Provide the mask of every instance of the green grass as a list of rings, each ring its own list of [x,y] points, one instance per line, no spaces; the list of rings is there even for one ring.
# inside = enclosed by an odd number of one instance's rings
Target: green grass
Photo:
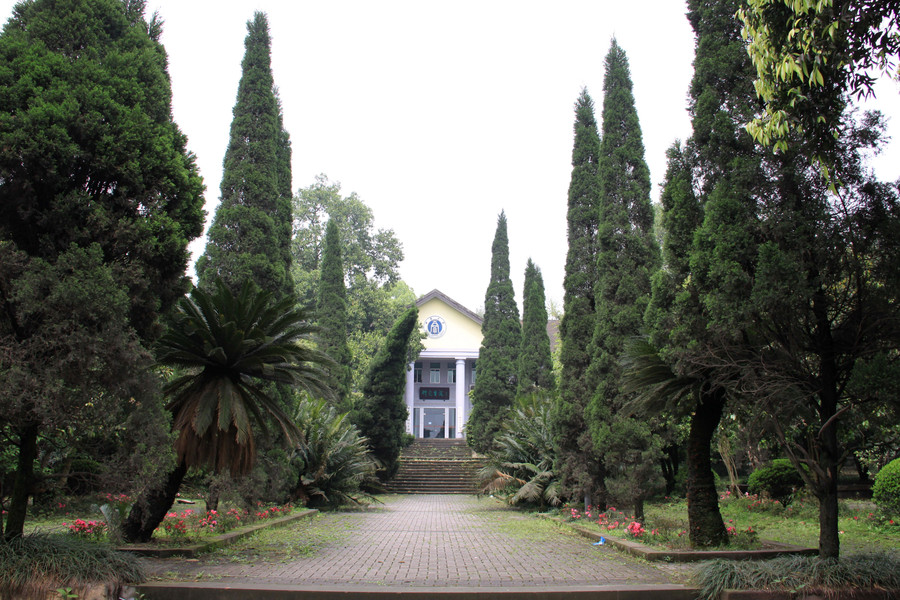
[[[759,539],[817,548],[819,535],[818,506],[814,499],[798,499],[787,508],[772,500],[762,500],[752,497],[734,498],[728,493],[720,501],[720,510],[726,526],[732,527],[739,533],[752,529]],[[868,551],[894,551],[900,548],[900,525],[882,517],[872,502],[840,500],[839,520],[841,554]],[[666,547],[687,548],[688,542],[686,533],[679,537],[678,533],[687,531],[688,525],[686,502],[682,499],[651,503],[646,506],[645,533],[641,542],[652,543],[653,537],[648,533],[658,528],[662,538],[670,542]],[[620,527],[607,532],[616,536],[624,536],[623,526],[630,522],[628,515],[622,514]],[[583,516],[578,521],[580,525],[593,527],[600,531],[607,531],[605,527],[596,527],[596,514],[590,520]],[[747,544],[739,544],[740,547],[752,547]],[[559,514],[566,516],[565,509]]]
[[[348,518],[349,514],[331,513],[319,513],[309,518],[305,518],[287,527],[264,529],[250,537],[241,540],[229,546],[217,549],[203,556],[204,563],[212,563],[231,562],[253,564],[258,563],[284,563],[295,559],[315,556],[322,549],[349,539],[356,529],[356,519]]]

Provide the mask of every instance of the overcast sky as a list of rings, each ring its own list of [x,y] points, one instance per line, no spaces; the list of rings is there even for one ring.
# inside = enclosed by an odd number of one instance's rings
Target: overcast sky
[[[685,107],[693,60],[693,36],[680,0],[478,1],[306,1],[148,0],[148,15],[158,10],[165,23],[162,39],[169,55],[174,117],[188,137],[206,184],[207,226],[218,201],[222,167],[239,77],[247,22],[258,9],[269,15],[273,70],[293,148],[293,189],[310,186],[319,172],[340,183],[345,196],[354,191],[373,209],[377,227],[393,229],[405,252],[400,275],[420,295],[436,288],[475,311],[482,306],[489,278],[490,250],[499,211],[507,211],[511,272],[520,309],[524,267],[529,256],[542,269],[548,298],[561,306],[566,247],[566,200],[573,138],[574,102],[584,86],[595,100],[598,122],[602,106],[603,62],[613,36],[628,55],[656,202],[665,169],[665,152],[674,140],[691,135]],[[883,157],[878,165],[884,179],[900,178],[899,152]],[[887,83],[879,95],[893,102],[884,112],[900,115],[897,84]],[[4,20],[11,14],[12,0],[0,0]],[[203,250],[203,241],[193,245],[195,259]]]

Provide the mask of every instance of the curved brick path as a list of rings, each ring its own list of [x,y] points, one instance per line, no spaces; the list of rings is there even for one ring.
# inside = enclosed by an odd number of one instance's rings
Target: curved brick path
[[[298,586],[348,586],[361,585],[435,587],[560,586],[606,586],[684,583],[687,574],[686,567],[671,565],[658,566],[634,559],[605,546],[595,546],[556,524],[509,510],[497,501],[466,496],[389,496],[382,507],[356,512],[326,513],[267,536],[266,532],[230,548],[204,556],[198,560],[156,559],[146,561],[155,579],[199,581],[213,580],[222,585],[255,583]]]

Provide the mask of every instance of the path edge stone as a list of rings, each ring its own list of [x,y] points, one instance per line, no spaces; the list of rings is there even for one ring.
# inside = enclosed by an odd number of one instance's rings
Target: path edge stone
[[[171,558],[175,557],[190,558],[195,558],[200,554],[222,547],[230,545],[263,529],[271,527],[281,527],[292,523],[298,520],[311,517],[318,513],[318,509],[304,509],[295,513],[275,519],[270,519],[210,538],[200,543],[176,547],[150,547],[146,545],[132,545],[118,546],[117,550],[145,557],[160,558]]]

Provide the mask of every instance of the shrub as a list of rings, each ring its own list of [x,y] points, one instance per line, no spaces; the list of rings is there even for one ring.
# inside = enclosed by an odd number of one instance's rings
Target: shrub
[[[795,490],[802,488],[804,484],[803,478],[788,459],[775,459],[769,464],[753,472],[748,479],[748,490],[750,494],[765,494],[786,506],[791,503]]]
[[[862,590],[885,590],[889,593],[900,591],[900,556],[894,554],[871,553],[844,556],[839,560],[799,556],[785,556],[761,561],[732,561],[719,559],[703,563],[695,577],[700,588],[698,595],[699,600],[717,600],[726,589],[764,589],[768,592],[788,591],[823,592],[826,597],[837,592],[858,592]]]
[[[141,564],[132,556],[115,551],[104,545],[86,541],[70,536],[36,534],[17,538],[0,544],[0,598],[50,598],[53,590],[68,586],[81,596],[86,586],[94,584],[105,584],[115,591],[127,583],[140,583],[144,578]]]
[[[301,440],[293,450],[291,459],[298,473],[292,497],[303,501],[309,506],[334,506],[350,503],[359,503],[359,497],[371,497],[360,489],[375,488],[379,485],[375,476],[376,465],[368,450],[367,439],[361,436],[358,429],[349,421],[347,413],[339,414],[323,400],[304,399],[298,407],[295,418],[296,423],[302,434]]]
[[[106,522],[93,520],[89,521],[85,521],[81,519],[76,519],[72,524],[63,523],[68,529],[71,534],[84,539],[93,540],[100,540],[106,532]]]
[[[880,509],[888,516],[896,516],[900,515],[900,457],[885,465],[878,473],[875,478],[875,482],[873,488],[873,499]]]
[[[503,496],[510,505],[530,504],[542,507],[549,505],[555,506],[560,504],[559,483],[553,467],[555,453],[550,425],[553,406],[553,400],[536,393],[517,398],[488,455],[485,465],[477,474],[482,494],[494,494]]]

